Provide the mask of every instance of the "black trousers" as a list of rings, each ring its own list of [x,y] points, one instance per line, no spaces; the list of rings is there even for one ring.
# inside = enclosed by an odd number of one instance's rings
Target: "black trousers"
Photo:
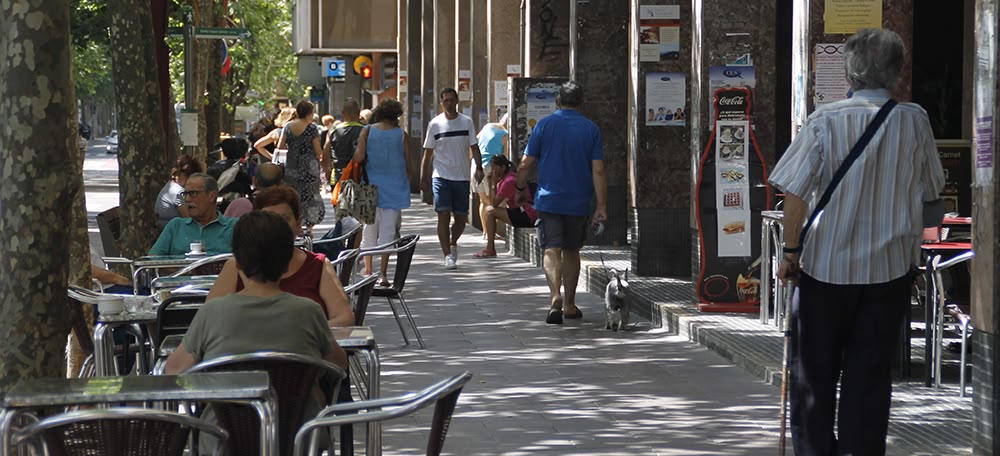
[[[912,276],[908,275],[886,283],[867,285],[835,285],[821,282],[803,274],[796,292],[792,299],[790,410],[793,445],[798,456],[854,455],[884,455],[891,398],[891,360],[898,342],[899,328],[910,303]],[[837,419],[837,436],[833,433],[835,415]],[[840,384],[839,409],[837,398],[838,380]]]

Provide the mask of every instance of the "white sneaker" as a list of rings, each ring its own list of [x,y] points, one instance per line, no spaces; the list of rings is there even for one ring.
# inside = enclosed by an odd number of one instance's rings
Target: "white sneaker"
[[[445,257],[445,269],[452,270],[457,269],[457,262],[455,258],[451,255],[450,254],[446,256]]]

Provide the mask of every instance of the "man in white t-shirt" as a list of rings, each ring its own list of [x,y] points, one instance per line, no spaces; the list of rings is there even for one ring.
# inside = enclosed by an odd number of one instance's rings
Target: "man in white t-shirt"
[[[444,88],[439,97],[443,112],[429,122],[426,133],[421,166],[421,187],[425,192],[431,185],[433,176],[433,189],[435,210],[438,214],[437,234],[445,259],[445,269],[457,269],[457,241],[462,234],[468,219],[470,191],[470,158],[476,166],[475,179],[478,184],[484,176],[477,140],[475,127],[471,118],[457,112],[458,94],[453,88]],[[454,223],[448,227],[454,213]]]

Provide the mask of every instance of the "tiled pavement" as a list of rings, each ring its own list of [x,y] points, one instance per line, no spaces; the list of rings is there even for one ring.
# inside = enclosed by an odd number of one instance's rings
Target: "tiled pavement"
[[[427,349],[405,346],[384,300],[373,300],[368,319],[379,339],[383,366],[383,395],[392,395],[419,389],[436,380],[468,369],[475,375],[460,398],[444,449],[448,455],[769,455],[777,452],[779,389],[772,385],[780,365],[781,343],[780,333],[758,323],[755,316],[699,313],[691,302],[690,283],[674,279],[632,278],[638,302],[665,324],[661,329],[642,319],[632,330],[618,333],[602,330],[602,304],[599,297],[584,292],[588,285],[598,289],[604,273],[593,268],[581,278],[579,303],[585,314],[584,320],[559,326],[544,324],[547,290],[540,269],[508,254],[492,260],[475,260],[471,255],[483,247],[478,231],[470,228],[462,239],[458,271],[445,271],[434,232],[434,213],[415,199],[414,207],[404,212],[403,233],[422,235],[404,293],[427,343]],[[889,455],[943,455],[970,454],[971,402],[957,397],[957,387],[935,390],[909,380],[896,385]],[[414,416],[386,424],[384,454],[422,454],[431,412],[429,408]],[[105,187],[87,189],[91,215],[117,203]],[[606,264],[627,266],[627,251],[603,250]],[[117,183],[116,177],[102,167],[84,174],[99,174],[107,184]],[[601,264],[593,256],[590,266]]]

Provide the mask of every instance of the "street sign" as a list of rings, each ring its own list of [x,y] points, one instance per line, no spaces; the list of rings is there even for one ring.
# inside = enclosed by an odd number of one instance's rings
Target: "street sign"
[[[249,30],[245,28],[204,27],[195,27],[195,38],[223,38],[246,39],[252,35]],[[167,27],[167,35],[173,37],[179,37],[183,36],[183,27]]]
[[[326,58],[322,61],[325,77],[346,77],[346,64],[344,59]]]
[[[245,28],[205,27],[195,27],[195,38],[234,38],[245,39],[250,37],[250,31]]]

